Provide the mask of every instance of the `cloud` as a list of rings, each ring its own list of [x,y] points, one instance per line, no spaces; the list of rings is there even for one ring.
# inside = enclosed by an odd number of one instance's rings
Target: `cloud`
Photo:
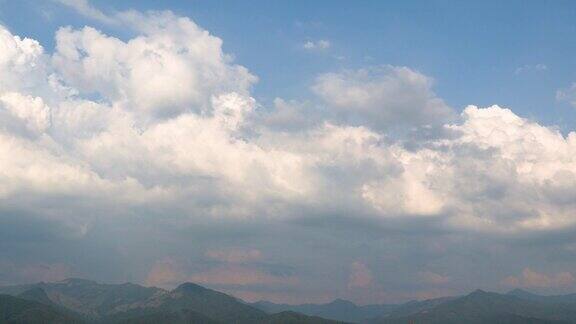
[[[564,101],[568,102],[572,106],[576,107],[576,83],[574,83],[569,87],[564,89],[560,89],[556,91],[556,100],[560,101]]]
[[[351,269],[350,276],[348,282],[348,288],[364,288],[369,286],[372,284],[373,276],[371,270],[363,262],[356,261],[351,264]]]
[[[534,72],[541,72],[546,71],[548,70],[548,66],[544,64],[540,63],[539,64],[529,65],[524,65],[520,67],[519,67],[515,70],[515,74],[518,75],[523,73]]]
[[[171,288],[183,282],[193,282],[213,287],[223,287],[227,288],[241,286],[267,285],[280,286],[286,285],[291,286],[298,284],[298,279],[293,276],[289,276],[279,275],[267,272],[252,266],[237,264],[236,260],[231,260],[229,264],[222,265],[201,271],[197,271],[187,270],[185,265],[172,258],[165,258],[155,262],[147,276],[146,283],[147,285]]]
[[[53,82],[53,78],[48,78],[47,58],[41,45],[35,40],[14,35],[6,28],[0,25],[0,70],[2,77],[0,80],[0,91],[4,92],[11,91],[17,91],[40,92],[46,94],[47,83]]]
[[[347,123],[367,125],[377,130],[382,130],[394,126],[424,126],[437,125],[447,122],[454,112],[432,90],[432,79],[420,73],[405,67],[382,66],[374,68],[354,70],[337,73],[328,73],[318,76],[311,89],[337,113],[340,119]]]
[[[135,33],[127,40],[91,27],[63,27],[56,32],[56,48],[49,53],[35,40],[20,37],[0,26],[0,214],[4,230],[0,238],[9,262],[23,268],[27,264],[61,264],[63,260],[82,260],[66,266],[88,276],[114,281],[131,277],[151,285],[172,286],[187,279],[236,290],[247,296],[272,296],[294,300],[307,296],[316,299],[355,293],[358,300],[388,300],[415,297],[406,292],[416,286],[444,283],[464,288],[480,268],[476,255],[493,257],[489,261],[507,263],[539,259],[519,246],[522,240],[571,241],[576,223],[576,132],[562,133],[557,129],[520,116],[503,106],[479,107],[470,105],[458,114],[435,93],[433,79],[408,67],[388,66],[322,74],[314,80],[309,100],[276,99],[270,108],[251,96],[256,77],[222,50],[222,41],[187,18],[168,12],[127,11],[108,14]],[[417,273],[424,261],[435,262],[441,254],[451,265],[474,264],[467,272]],[[4,273],[0,281],[33,280]],[[543,246],[539,260],[546,263],[549,250]],[[431,296],[440,290],[417,289],[422,295]],[[413,136],[412,129],[435,136]],[[165,256],[186,255],[185,261]],[[492,285],[501,280],[493,274]],[[560,282],[554,275],[548,282]]]
[[[206,256],[212,259],[224,262],[233,263],[242,263],[259,260],[262,256],[260,251],[256,249],[250,249],[246,250],[237,248],[233,248],[231,249],[225,249],[213,250],[213,249],[206,251]]]
[[[130,21],[139,25],[141,20],[147,20],[144,34],[127,42],[103,34],[94,28],[86,27],[80,30],[61,28],[56,35],[56,52],[53,56],[53,65],[57,69],[63,80],[85,94],[98,94],[104,99],[114,102],[128,109],[136,109],[143,114],[149,114],[153,117],[175,116],[185,111],[206,111],[212,96],[222,93],[235,91],[246,95],[250,87],[256,80],[244,67],[230,64],[230,58],[222,52],[220,39],[211,35],[187,18],[179,18],[168,12],[151,13],[148,17],[133,16]]]
[[[295,100],[288,101],[281,98],[275,98],[273,102],[273,106],[270,110],[262,112],[256,116],[256,124],[276,131],[297,132],[317,126],[321,123],[325,117],[322,111],[316,107],[317,106],[310,102],[302,102]]]
[[[450,282],[450,278],[447,276],[428,271],[424,271],[419,273],[418,274],[419,279],[423,281],[425,283],[433,285],[443,285],[449,282]]]
[[[274,111],[283,124],[292,124],[290,134],[269,122],[259,126],[256,109],[258,104],[250,95],[250,86],[256,79],[243,67],[233,64],[221,50],[221,41],[188,20],[167,12],[146,14],[131,13],[132,21],[147,20],[141,35],[125,42],[89,27],[78,30],[67,28],[58,30],[56,51],[48,57],[34,40],[23,41],[3,29],[4,42],[13,49],[3,65],[7,71],[20,71],[7,66],[22,64],[20,80],[36,79],[33,87],[12,83],[1,92],[4,127],[0,137],[2,148],[11,152],[1,162],[4,172],[2,195],[7,198],[21,192],[40,197],[64,195],[81,196],[92,202],[98,199],[111,206],[121,202],[129,207],[153,201],[162,207],[177,206],[187,214],[229,218],[266,217],[282,218],[327,204],[362,215],[381,219],[403,217],[439,217],[448,227],[500,232],[560,228],[571,225],[572,200],[575,184],[572,164],[573,134],[564,137],[556,130],[522,118],[502,107],[467,107],[458,120],[452,117],[452,110],[433,93],[431,79],[406,67],[386,67],[320,75],[313,89],[329,108],[310,113],[293,101],[276,100]],[[447,134],[436,138],[423,138],[416,149],[406,149],[401,142],[386,138],[394,125],[435,126]],[[308,124],[300,117],[312,115],[317,120]],[[96,93],[99,101],[88,99]]]
[[[105,14],[101,11],[91,5],[88,0],[55,0],[58,2],[73,9],[82,15],[103,23],[108,24],[113,24],[117,21],[115,19]]]
[[[146,285],[157,287],[168,288],[172,288],[186,281],[186,275],[180,264],[172,258],[164,258],[164,259],[156,261],[148,273],[145,281]]]
[[[243,266],[224,266],[222,267],[214,268],[204,272],[194,274],[190,276],[191,281],[207,285],[247,286],[252,285],[294,285],[299,282],[296,277],[288,276],[280,276],[262,271],[254,268]]]
[[[8,92],[0,96],[0,104],[4,105],[4,110],[20,123],[28,130],[34,133],[43,133],[50,125],[50,108],[43,102],[42,98],[36,97],[26,96],[19,93],[12,92]]]
[[[502,280],[502,283],[508,286],[530,288],[565,288],[574,285],[575,281],[574,276],[569,272],[561,272],[554,275],[549,275],[531,270],[530,268],[525,268],[519,276],[509,276]]]
[[[72,272],[67,264],[57,263],[50,264],[42,263],[14,264],[12,261],[0,260],[0,278],[10,277],[11,281],[0,280],[0,283],[4,285],[9,285],[15,281],[34,282],[38,282],[42,281],[47,282],[59,281],[71,276]]]
[[[327,40],[319,40],[315,41],[308,41],[303,44],[303,48],[307,50],[325,50],[330,48],[331,46],[331,42]]]

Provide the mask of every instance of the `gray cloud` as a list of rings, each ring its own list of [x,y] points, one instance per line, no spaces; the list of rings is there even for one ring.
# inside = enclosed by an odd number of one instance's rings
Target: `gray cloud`
[[[453,114],[452,109],[446,105],[442,99],[437,97],[432,90],[432,79],[418,72],[405,67],[384,66],[352,71],[346,71],[338,73],[329,73],[318,76],[312,90],[337,112],[338,116],[347,123],[366,125],[378,130],[389,129],[393,126],[407,127],[422,126],[435,126],[443,124],[450,120]]]

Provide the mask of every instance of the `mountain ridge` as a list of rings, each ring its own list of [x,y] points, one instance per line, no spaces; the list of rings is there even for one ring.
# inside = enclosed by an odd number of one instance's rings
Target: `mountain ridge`
[[[173,324],[188,323],[242,323],[340,323],[318,317],[311,317],[303,314],[280,312],[276,314],[269,314],[250,305],[232,296],[189,282],[183,283],[171,291],[154,287],[146,287],[131,283],[115,284],[101,284],[87,279],[71,278],[53,283],[42,282],[31,284],[0,287],[0,294],[5,293],[8,298],[15,298],[13,303],[26,305],[33,310],[39,307],[43,311],[39,317],[44,317],[37,323],[52,323],[50,319],[59,316],[63,318],[73,318],[76,323],[169,323]],[[9,304],[11,299],[5,302],[12,308]],[[4,314],[0,313],[0,320]]]
[[[357,305],[345,299],[337,299],[324,304],[302,304],[298,305],[278,304],[265,301],[249,303],[230,295],[190,282],[183,283],[172,290],[143,286],[131,283],[110,284],[72,277],[62,281],[0,287],[0,323],[2,318],[27,318],[26,323],[77,323],[104,324],[166,323],[170,324],[193,323],[209,324],[224,323],[252,323],[261,324],[284,323],[296,324],[321,323],[371,323],[375,324],[418,323],[438,324],[463,323],[477,324],[494,323],[558,323],[576,323],[576,294],[542,296],[519,288],[503,294],[478,289],[466,295],[411,301],[401,304]]]

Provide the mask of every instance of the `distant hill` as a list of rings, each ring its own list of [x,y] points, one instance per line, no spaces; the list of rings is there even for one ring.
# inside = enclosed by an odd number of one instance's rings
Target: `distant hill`
[[[160,323],[165,324],[194,324],[198,323],[205,324],[217,324],[221,323],[202,314],[190,310],[182,309],[183,310],[171,311],[158,311],[147,314],[135,315],[122,320],[115,320],[107,319],[108,323],[125,324],[156,324]]]
[[[323,318],[341,321],[352,322],[361,322],[387,313],[397,308],[399,305],[374,305],[358,306],[348,300],[337,299],[327,304],[302,304],[298,305],[278,304],[262,301],[251,304],[251,305],[268,313],[274,313],[286,311],[290,311],[313,316],[319,316]]]
[[[522,289],[515,289],[506,294],[509,295],[516,296],[525,299],[542,302],[557,303],[576,303],[576,294],[557,295],[553,295],[545,296],[532,293]]]
[[[191,283],[185,283],[171,291],[155,288],[150,288],[128,283],[124,284],[102,284],[92,281],[80,279],[68,279],[57,283],[40,283],[20,286],[0,287],[0,292],[19,296],[16,297],[5,295],[5,299],[0,300],[0,309],[6,309],[9,316],[26,316],[25,322],[2,322],[9,317],[0,317],[0,323],[24,323],[28,324],[41,323],[104,323],[109,324],[164,323],[175,324],[252,323],[258,324],[279,323],[337,323],[317,317],[312,317],[301,314],[286,312],[275,314],[269,314],[229,295]],[[20,313],[13,311],[18,309]]]
[[[386,316],[395,318],[396,317],[402,317],[428,311],[439,305],[447,302],[458,297],[441,297],[437,298],[420,301],[410,301],[399,306],[386,313],[379,314],[378,317]]]
[[[438,298],[420,301],[412,301],[398,305],[375,305],[359,306],[349,301],[338,299],[326,304],[308,304],[296,305],[276,304],[263,301],[251,304],[226,294],[192,283],[185,283],[170,291],[158,288],[145,287],[129,283],[121,284],[104,284],[82,279],[69,279],[53,283],[41,283],[6,287],[0,287],[0,323],[45,324],[65,324],[74,323],[97,324],[255,324],[330,324],[341,323],[386,324],[412,323],[427,324],[559,324],[576,323],[576,294],[544,296],[518,289],[502,294],[478,290],[464,296]]]
[[[61,312],[50,306],[33,301],[31,301],[7,295],[0,295],[0,323],[13,324],[19,323],[24,324],[30,323],[55,324],[62,324],[83,323],[80,319]]]
[[[52,283],[45,283],[43,282],[35,284],[6,287],[0,287],[0,293],[15,295],[19,295],[27,291],[31,291],[34,289],[41,289],[52,303],[73,311],[87,318],[98,319],[113,314],[144,306],[150,300],[165,293],[163,289],[145,287],[129,283],[121,284],[101,284],[93,281],[73,278],[58,282]],[[40,301],[37,298],[32,300]]]
[[[259,324],[329,324],[344,323],[315,316],[308,316],[295,312],[289,311],[286,311],[274,314],[273,314],[256,323]]]
[[[35,287],[18,294],[18,297],[26,300],[39,302],[39,303],[52,306],[56,305],[50,300],[50,299],[46,293],[43,288],[37,287]]]
[[[215,320],[227,323],[253,323],[265,319],[267,314],[264,312],[241,302],[235,298],[220,292],[215,291],[192,283],[184,283],[174,290],[162,296],[159,300],[160,304],[157,308],[170,310],[187,309],[203,314]]]
[[[401,323],[443,324],[460,323],[478,324],[503,323],[576,323],[576,304],[562,303],[544,303],[511,295],[494,293],[478,290],[468,295],[448,300],[428,309],[419,310],[411,314],[391,314],[372,321],[374,323],[390,324]]]

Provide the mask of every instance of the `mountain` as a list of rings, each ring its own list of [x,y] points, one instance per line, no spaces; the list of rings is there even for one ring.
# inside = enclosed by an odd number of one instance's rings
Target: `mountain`
[[[80,319],[73,317],[54,308],[37,302],[11,296],[7,295],[0,295],[0,323],[13,324],[20,323],[24,324],[28,323],[57,324],[64,324],[81,323]]]
[[[0,288],[0,293],[15,295],[19,295],[25,292],[35,289],[42,289],[50,302],[79,314],[86,318],[95,319],[104,317],[113,314],[126,311],[132,308],[137,308],[141,307],[148,301],[156,296],[164,294],[164,290],[157,288],[150,288],[128,283],[122,284],[101,284],[93,281],[73,278],[58,282],[52,283],[40,283],[28,285],[5,287]]]
[[[384,316],[396,318],[397,317],[404,317],[423,312],[427,312],[428,310],[432,309],[437,306],[446,302],[454,299],[456,297],[442,297],[420,301],[410,301],[399,306],[393,309],[386,313],[382,313],[380,317]]]
[[[374,321],[374,323],[425,323],[429,324],[440,323],[446,324],[457,323],[481,324],[488,323],[576,323],[576,304],[554,303],[544,303],[522,298],[517,296],[500,294],[478,290],[472,293],[462,297],[452,299],[439,304],[431,308],[419,311],[415,313],[403,316],[392,314]]]
[[[290,311],[313,316],[319,316],[323,318],[341,321],[352,322],[359,322],[385,314],[395,309],[399,305],[374,305],[358,306],[348,300],[337,299],[327,304],[303,304],[297,305],[279,304],[263,301],[256,302],[251,305],[268,313],[273,313],[286,311]]]
[[[15,309],[10,298],[30,306],[30,311],[24,312],[29,320],[21,323],[49,323],[52,318],[62,318],[62,323],[69,323],[64,320],[73,319],[75,323],[112,323],[116,324],[161,323],[177,324],[192,323],[206,324],[227,323],[337,323],[322,318],[287,312],[269,314],[229,295],[191,283],[184,283],[172,291],[156,288],[149,288],[133,284],[102,284],[92,281],[80,279],[69,279],[53,283],[40,283],[20,286],[0,287],[0,292],[10,293],[19,297],[6,296],[6,301],[0,301],[0,308],[5,307],[10,310]],[[31,316],[38,313],[37,318]],[[0,323],[4,323],[1,318]]]
[[[315,316],[307,316],[296,312],[288,311],[284,311],[279,313],[278,313],[267,316],[266,318],[258,322],[258,324],[331,324],[344,323],[319,317]]]
[[[399,305],[375,305],[359,306],[349,301],[338,299],[326,304],[308,304],[296,305],[276,304],[263,301],[250,304],[229,295],[192,283],[185,283],[172,290],[141,286],[129,283],[119,284],[104,284],[82,279],[68,279],[59,282],[0,287],[0,323],[48,324],[52,323],[119,324],[145,324],[149,323],[170,324],[249,324],[305,324],[312,323],[329,324],[349,322],[354,323],[393,324],[399,323],[446,324],[464,323],[471,324],[498,323],[509,323],[513,324],[576,323],[576,294],[544,296],[518,289],[502,294],[478,290],[464,296],[439,298],[420,301],[412,301]]]
[[[576,294],[556,295],[549,295],[547,296],[535,294],[522,289],[515,289],[507,293],[507,295],[516,296],[520,298],[536,301],[554,303],[576,303]]]
[[[45,291],[42,288],[38,287],[34,287],[20,294],[18,294],[18,297],[27,300],[31,301],[35,301],[42,304],[53,306],[54,304],[49,298]]]
[[[221,323],[202,314],[189,310],[168,311],[163,311],[153,312],[149,314],[135,315],[126,319],[118,320],[107,319],[109,323],[122,324],[156,324],[160,323],[165,324],[191,324],[195,323],[210,324],[217,324]]]
[[[264,312],[248,305],[231,296],[191,283],[185,283],[161,298],[161,303],[157,308],[171,310],[186,309],[198,312],[218,321],[229,323],[253,323],[265,318],[268,315]]]

